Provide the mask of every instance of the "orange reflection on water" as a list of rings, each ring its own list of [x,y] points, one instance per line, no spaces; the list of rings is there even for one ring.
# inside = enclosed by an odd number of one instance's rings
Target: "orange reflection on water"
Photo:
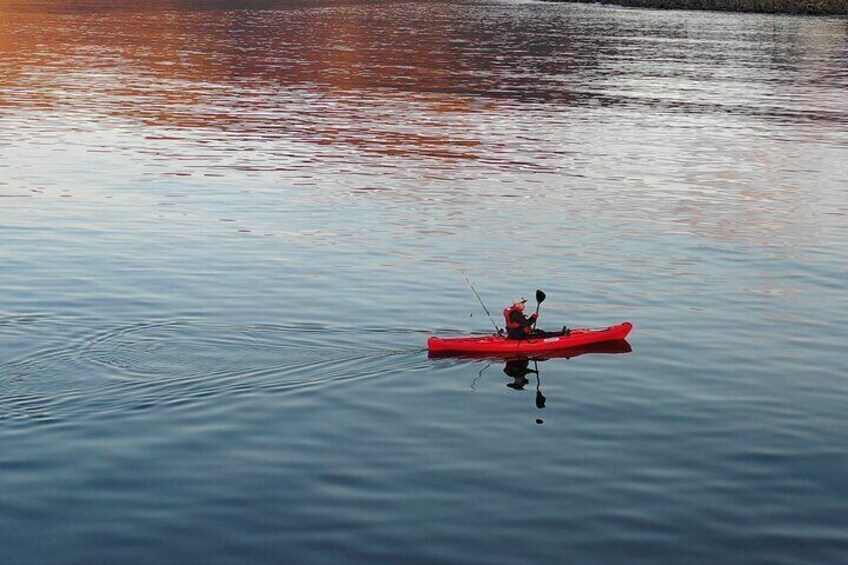
[[[61,2],[46,14],[44,1],[16,1],[12,7],[6,6],[0,26],[0,104],[14,108],[37,108],[115,117],[154,126],[184,129],[200,128],[279,137],[289,136],[319,144],[340,143],[378,154],[399,155],[410,153],[431,157],[472,158],[479,141],[456,129],[449,118],[421,118],[420,113],[434,115],[465,113],[475,110],[475,99],[456,90],[455,64],[442,46],[450,43],[452,32],[445,27],[398,30],[386,38],[386,30],[396,29],[397,21],[374,23],[375,13],[355,4],[327,9],[294,6],[274,11],[234,10],[176,10],[167,3],[149,2],[129,10],[77,9],[61,10]],[[401,18],[403,7],[388,9],[388,18]]]
[[[815,237],[811,188],[799,180],[798,170],[812,169],[834,193],[840,170],[818,168],[809,156],[811,146],[827,161],[839,126],[848,123],[840,61],[845,32],[829,24],[815,25],[816,42],[809,46],[768,19],[717,29],[697,15],[577,8],[530,5],[479,6],[458,2],[410,3],[349,1],[324,4],[238,0],[214,2],[84,0],[11,0],[0,6],[0,115],[15,115],[3,136],[23,135],[21,123],[29,118],[38,134],[41,110],[72,125],[111,132],[127,128],[142,141],[126,150],[161,160],[194,159],[197,167],[257,171],[289,171],[334,161],[367,176],[383,157],[401,177],[405,168],[424,163],[422,176],[464,177],[479,185],[523,197],[542,182],[545,195],[570,214],[599,213],[651,221],[658,217],[696,234],[766,243],[798,224]]]

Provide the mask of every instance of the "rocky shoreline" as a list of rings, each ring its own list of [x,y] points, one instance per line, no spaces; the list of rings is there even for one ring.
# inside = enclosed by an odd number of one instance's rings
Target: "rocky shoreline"
[[[848,15],[848,0],[563,0],[584,3],[607,4],[628,7],[636,7],[662,9],[705,10],[742,12],[820,15]]]

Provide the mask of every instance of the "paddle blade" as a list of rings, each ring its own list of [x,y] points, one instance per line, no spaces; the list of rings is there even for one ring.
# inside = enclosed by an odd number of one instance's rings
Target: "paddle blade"
[[[536,301],[539,303],[543,302],[546,298],[546,294],[541,290],[536,289]]]
[[[536,407],[539,409],[543,409],[545,408],[546,398],[541,392],[537,391],[536,394]]]

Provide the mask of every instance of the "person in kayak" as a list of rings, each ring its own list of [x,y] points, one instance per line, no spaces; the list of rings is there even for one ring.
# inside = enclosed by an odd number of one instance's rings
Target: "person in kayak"
[[[507,332],[507,338],[512,339],[544,338],[565,336],[570,333],[567,327],[563,326],[562,330],[558,332],[547,332],[533,328],[539,316],[537,312],[528,317],[524,313],[527,300],[520,296],[514,300],[512,305],[503,311]]]

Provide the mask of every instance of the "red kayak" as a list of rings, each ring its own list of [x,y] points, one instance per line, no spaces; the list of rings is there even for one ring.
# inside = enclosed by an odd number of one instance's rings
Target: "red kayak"
[[[531,359],[541,361],[556,359],[570,359],[588,354],[624,354],[632,352],[632,348],[627,340],[619,340],[591,344],[535,353],[519,353],[474,352],[428,351],[428,358],[455,358],[493,361],[519,359]]]
[[[428,351],[432,353],[485,353],[503,355],[531,355],[599,343],[624,340],[634,327],[629,321],[620,324],[600,329],[580,328],[572,329],[570,335],[537,339],[509,339],[501,335],[474,336],[451,338],[429,337],[427,341]]]

